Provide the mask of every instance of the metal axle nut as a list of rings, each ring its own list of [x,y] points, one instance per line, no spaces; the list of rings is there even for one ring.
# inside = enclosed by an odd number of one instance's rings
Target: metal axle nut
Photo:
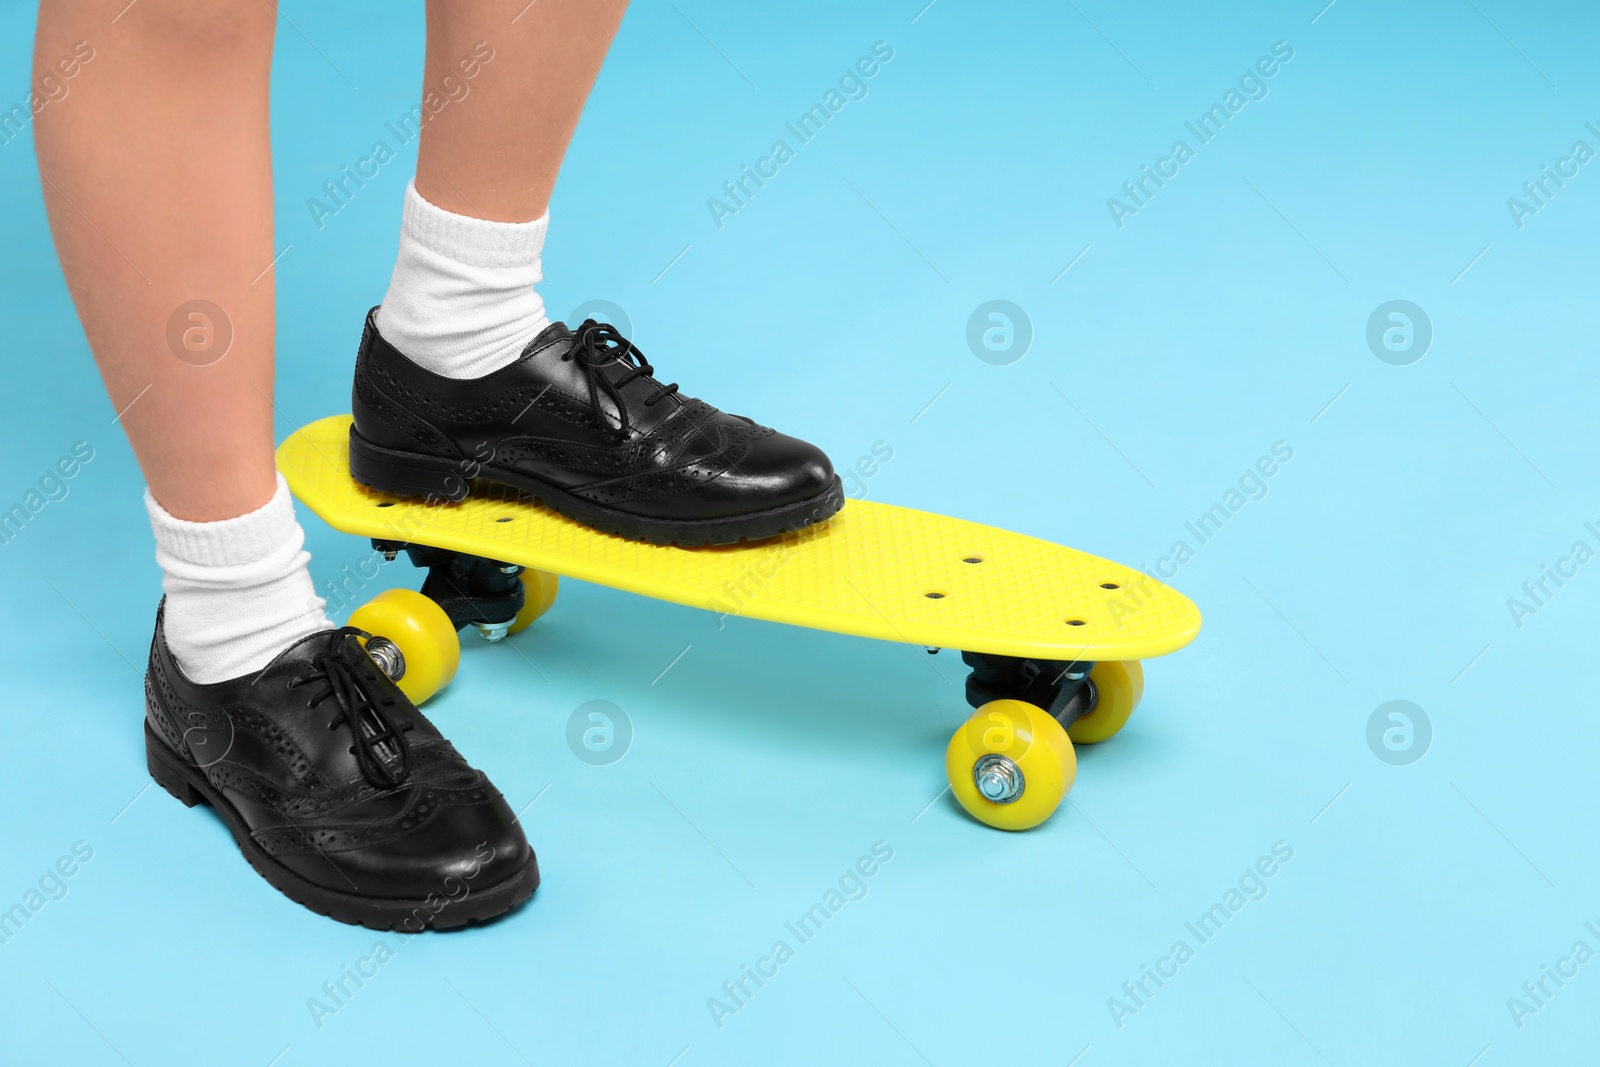
[[[404,675],[406,667],[404,656],[398,645],[386,638],[379,636],[374,636],[367,641],[366,650],[369,655],[391,681],[399,681]]]
[[[1009,804],[1020,798],[1025,791],[1025,780],[1020,767],[1007,756],[991,753],[980,757],[973,766],[973,779],[978,792],[986,799],[995,804]]]

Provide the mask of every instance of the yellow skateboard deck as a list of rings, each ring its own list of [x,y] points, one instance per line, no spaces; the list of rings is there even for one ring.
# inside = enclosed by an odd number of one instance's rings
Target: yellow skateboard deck
[[[1187,645],[1200,632],[1201,614],[1188,598],[1137,570],[1062,545],[980,524],[892,505],[853,500],[826,522],[761,543],[689,548],[650,545],[595,531],[538,505],[514,489],[495,489],[456,504],[379,493],[352,480],[348,464],[349,415],[321,419],[292,434],[277,450],[277,464],[295,495],[330,526],[354,535],[422,545],[480,556],[724,614],[922,646],[1058,661],[1125,661],[1164,655]]]

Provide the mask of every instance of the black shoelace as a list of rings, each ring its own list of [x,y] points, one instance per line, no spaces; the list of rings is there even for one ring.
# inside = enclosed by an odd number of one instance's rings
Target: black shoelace
[[[563,361],[575,361],[585,369],[591,406],[599,413],[599,396],[602,391],[611,399],[617,408],[620,425],[610,432],[620,442],[627,438],[631,423],[621,392],[623,387],[637,378],[653,376],[653,368],[639,349],[613,326],[590,318],[585,320],[576,330],[572,347],[561,357]],[[679,386],[675,383],[663,386],[657,383],[657,389],[642,402],[647,408],[665,397],[678,393]],[[630,368],[613,382],[601,369],[613,362],[620,362]]]
[[[370,682],[362,667],[355,665],[342,653],[344,636],[368,636],[355,628],[346,627],[340,631],[340,644],[313,657],[311,671],[289,681],[290,689],[319,681],[327,685],[308,700],[307,706],[313,709],[331,696],[341,710],[327,725],[330,730],[349,725],[354,742],[349,751],[355,756],[364,778],[375,787],[382,789],[394,788],[404,782],[411,770],[411,752],[403,735],[414,727],[414,723],[405,720],[396,725],[385,710],[396,702],[392,697],[374,698],[369,688]]]

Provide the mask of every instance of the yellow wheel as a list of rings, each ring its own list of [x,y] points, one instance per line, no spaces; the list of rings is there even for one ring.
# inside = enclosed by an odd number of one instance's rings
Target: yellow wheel
[[[972,816],[990,826],[1010,830],[1025,830],[1046,821],[1075,782],[1076,758],[1071,741],[1058,722],[1041,708],[1019,700],[1003,699],[985,703],[953,735],[946,751],[946,774],[955,797]]]
[[[525,603],[508,629],[509,634],[520,633],[549,610],[557,594],[559,578],[556,574],[526,568],[519,576],[525,591]]]
[[[1095,707],[1087,714],[1074,721],[1066,731],[1074,744],[1095,744],[1110,738],[1122,729],[1142,698],[1144,679],[1141,662],[1135,661],[1100,661],[1092,668],[1089,679],[1094,685],[1097,696]]]
[[[398,686],[413,703],[419,705],[445,686],[455,675],[460,660],[460,646],[457,634],[446,613],[437,603],[417,591],[390,588],[356,610],[350,618],[349,624],[395,644],[403,658],[403,670],[397,681]]]

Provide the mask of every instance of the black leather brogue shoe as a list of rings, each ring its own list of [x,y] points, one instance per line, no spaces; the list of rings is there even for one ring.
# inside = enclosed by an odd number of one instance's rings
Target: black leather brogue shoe
[[[661,384],[641,352],[612,326],[587,319],[574,332],[558,321],[541,332],[512,364],[484,377],[464,380],[442,377],[418,366],[381,337],[373,312],[368,315],[356,365],[350,445],[350,469],[356,480],[381,491],[462,500],[476,477],[529,492],[553,509],[591,527],[637,540],[685,545],[718,544],[765,538],[827,519],[844,504],[842,485],[826,455],[814,446],[680,393],[676,384]]]
[[[454,927],[498,916],[527,900],[539,882],[536,858],[503,796],[446,741],[367,654],[355,629],[327,630],[296,642],[257,674],[209,685],[187,680],[167,647],[159,612],[147,671],[145,739],[150,773],[166,790],[190,807],[203,801],[218,809],[248,861],[275,888],[314,911],[347,923],[405,931]]]

